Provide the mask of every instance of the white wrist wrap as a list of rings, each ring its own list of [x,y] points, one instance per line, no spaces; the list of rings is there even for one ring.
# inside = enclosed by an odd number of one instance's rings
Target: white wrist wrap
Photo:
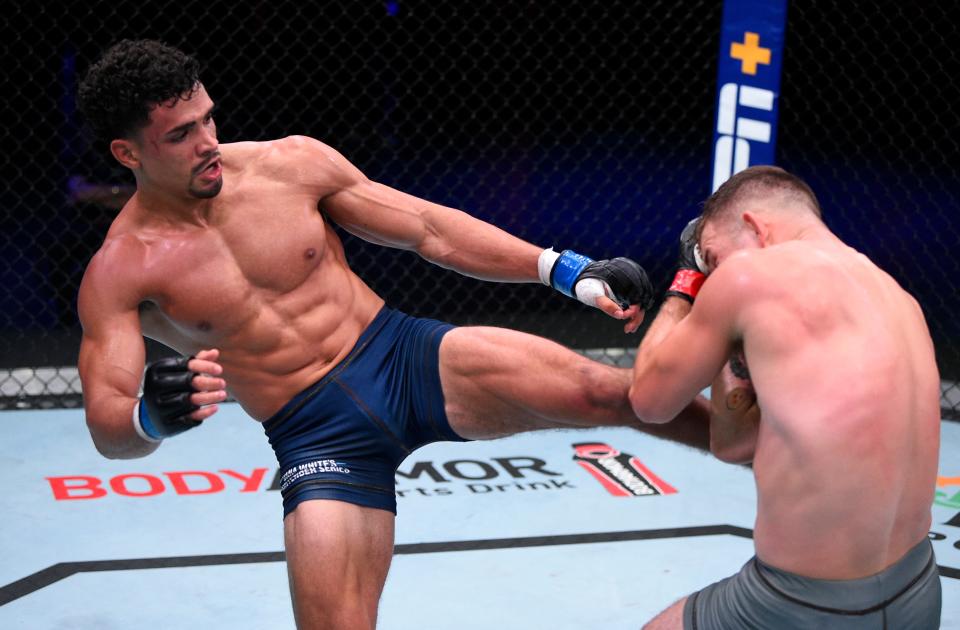
[[[606,283],[596,278],[588,278],[579,281],[575,286],[575,293],[578,300],[584,304],[593,307],[597,307],[597,298],[603,296],[612,297],[612,291]]]
[[[140,416],[140,407],[141,403],[139,398],[133,408],[132,419],[134,428],[139,436],[146,441],[153,443],[158,443],[162,441],[162,439],[157,439],[150,436],[145,432],[142,426]]]
[[[547,286],[551,286],[550,278],[553,267],[560,255],[552,247],[544,250],[540,255],[538,261],[538,274],[541,282]]]

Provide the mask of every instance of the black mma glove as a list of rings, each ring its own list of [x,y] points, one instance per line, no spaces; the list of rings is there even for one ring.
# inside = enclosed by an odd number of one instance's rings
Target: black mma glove
[[[681,234],[680,241],[680,252],[675,275],[672,283],[666,293],[666,297],[673,296],[680,297],[692,303],[705,280],[705,276],[695,235],[699,218],[695,218],[687,224]]]
[[[193,378],[198,374],[188,369],[188,363],[193,357],[166,358],[156,361],[147,367],[144,379],[143,395],[134,409],[134,426],[140,436],[149,441],[156,442],[198,426],[201,422],[188,418],[190,414],[200,407],[190,402],[190,396],[197,391],[192,384]]]
[[[631,305],[636,304],[646,311],[653,306],[653,287],[644,269],[633,260],[622,257],[606,260],[596,261],[567,249],[558,254],[551,247],[541,254],[538,267],[541,281],[551,287],[590,306],[596,306],[596,298],[604,294],[617,303],[621,309],[627,309]]]

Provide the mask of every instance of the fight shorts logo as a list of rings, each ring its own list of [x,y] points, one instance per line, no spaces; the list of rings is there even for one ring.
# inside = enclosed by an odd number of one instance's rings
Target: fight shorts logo
[[[677,490],[650,471],[637,457],[620,451],[605,443],[588,442],[571,445],[575,450],[574,461],[588,472],[604,486],[610,494],[620,497],[674,494]]]
[[[350,470],[333,460],[314,460],[293,467],[285,471],[280,482],[280,488],[281,492],[285,491],[289,487],[303,477],[312,476],[321,473],[332,473],[349,474]]]

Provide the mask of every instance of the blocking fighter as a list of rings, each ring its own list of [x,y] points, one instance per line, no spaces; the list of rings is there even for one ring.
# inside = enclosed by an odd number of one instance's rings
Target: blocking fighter
[[[651,423],[667,422],[713,380],[710,449],[721,460],[753,464],[758,500],[754,537],[756,555],[736,574],[680,600],[650,622],[647,628],[831,628],[939,628],[941,601],[939,575],[928,534],[937,472],[940,433],[939,378],[931,339],[920,306],[895,280],[828,230],[813,191],[800,179],[776,167],[760,166],[736,174],[707,200],[700,220],[682,238],[687,263],[638,350],[630,399],[638,418]],[[709,274],[705,281],[698,268],[697,253]]]
[[[573,252],[539,248],[457,210],[419,199],[368,179],[336,150],[315,139],[295,136],[268,142],[218,143],[211,96],[207,94],[194,58],[156,41],[124,41],[111,48],[89,71],[78,93],[82,110],[115,159],[133,172],[138,189],[119,213],[85,273],[78,301],[83,334],[79,361],[87,423],[96,448],[107,457],[139,457],[154,451],[163,440],[203,423],[230,393],[252,418],[261,421],[280,464],[286,553],[295,617],[302,628],[373,628],[393,548],[396,467],[412,450],[430,442],[493,438],[532,429],[638,423],[627,400],[631,372],[594,362],[548,340],[514,331],[487,327],[456,327],[394,311],[351,270],[331,222],[362,238],[386,246],[412,250],[433,263],[476,278],[505,282],[542,282],[624,321],[627,332],[637,329],[652,288],[642,268],[625,258],[597,262]],[[706,448],[706,405],[697,401],[669,426],[647,428],[654,434]],[[144,336],[160,341],[183,354],[145,367]]]

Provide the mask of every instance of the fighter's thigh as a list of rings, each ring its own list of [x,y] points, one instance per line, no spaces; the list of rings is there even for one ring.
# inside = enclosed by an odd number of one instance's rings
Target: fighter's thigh
[[[284,519],[284,533],[291,592],[297,624],[300,629],[328,628],[371,629],[375,626],[377,607],[392,557],[394,533],[394,515],[384,510],[367,508],[332,500],[310,500],[302,503]]]
[[[609,413],[608,407],[620,407],[626,404],[630,370],[616,368],[586,358],[550,340],[513,330],[488,327],[461,327],[448,332],[440,346],[440,374],[447,414],[452,428],[461,436],[474,439],[492,438],[527,430],[564,426],[580,426],[616,422],[616,414]]]

